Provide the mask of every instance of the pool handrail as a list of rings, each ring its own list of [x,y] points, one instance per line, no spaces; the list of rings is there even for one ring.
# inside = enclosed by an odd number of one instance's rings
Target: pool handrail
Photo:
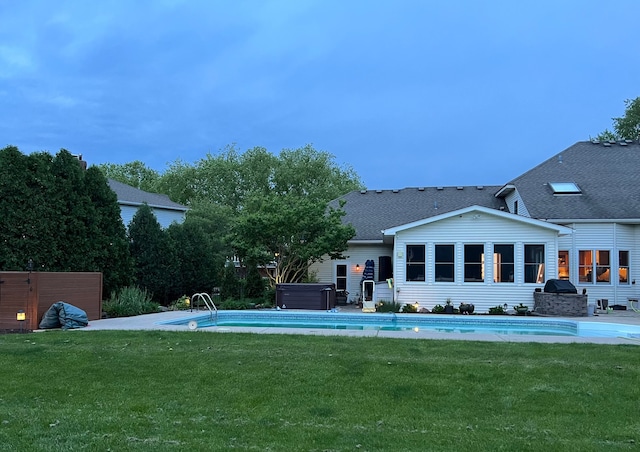
[[[210,312],[210,320],[217,322],[218,310],[209,294],[203,292],[201,293],[197,293],[192,296],[191,300],[192,306],[197,299],[202,299],[205,305]],[[215,321],[214,318],[214,313],[215,315]]]

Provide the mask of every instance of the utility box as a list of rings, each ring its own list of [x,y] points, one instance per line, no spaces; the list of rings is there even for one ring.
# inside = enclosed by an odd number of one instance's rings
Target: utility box
[[[282,283],[276,285],[276,303],[279,308],[286,309],[328,310],[333,309],[336,303],[336,295],[335,284],[331,283]]]

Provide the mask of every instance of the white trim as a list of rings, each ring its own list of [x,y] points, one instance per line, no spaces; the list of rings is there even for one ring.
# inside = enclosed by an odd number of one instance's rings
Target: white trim
[[[560,235],[567,235],[572,234],[573,230],[567,227],[552,223],[506,212],[475,205],[469,207],[457,210],[432,217],[416,221],[399,226],[387,229],[382,231],[385,236],[395,236],[398,232],[439,221],[444,219],[476,212],[482,213],[518,222],[556,231]]]

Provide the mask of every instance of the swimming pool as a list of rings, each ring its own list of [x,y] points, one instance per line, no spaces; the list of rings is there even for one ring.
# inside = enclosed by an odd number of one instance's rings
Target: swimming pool
[[[427,331],[443,333],[494,334],[504,335],[534,336],[605,337],[640,338],[640,326],[610,323],[601,323],[562,319],[506,316],[421,315],[417,314],[369,313],[348,313],[317,311],[298,311],[270,310],[268,311],[219,311],[212,320],[210,314],[200,314],[177,320],[162,322],[167,325],[189,325],[193,328],[234,327],[313,329],[395,331]]]

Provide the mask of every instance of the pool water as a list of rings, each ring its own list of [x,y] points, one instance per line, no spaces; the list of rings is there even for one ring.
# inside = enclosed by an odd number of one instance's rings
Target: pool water
[[[450,333],[563,336],[574,337],[617,337],[640,338],[640,326],[608,323],[582,322],[576,320],[506,316],[484,316],[399,314],[387,313],[346,313],[319,311],[218,311],[217,315],[204,314],[165,323],[175,325],[187,325],[193,321],[197,322],[197,328],[224,327],[289,328],[348,330],[411,331],[428,331]]]

